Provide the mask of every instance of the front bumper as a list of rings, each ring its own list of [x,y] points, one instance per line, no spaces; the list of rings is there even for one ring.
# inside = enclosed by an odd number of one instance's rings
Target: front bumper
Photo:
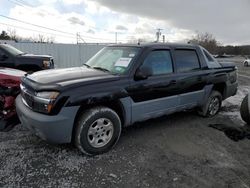
[[[30,109],[25,105],[24,104],[22,100],[21,95],[19,95],[16,99],[16,110],[22,125],[26,127],[36,134],[38,136],[44,140],[53,143],[61,144],[59,143],[69,143],[71,142],[72,132],[76,115],[79,108],[79,106],[71,107],[66,107],[62,108],[59,114],[54,116],[47,115],[35,112]]]

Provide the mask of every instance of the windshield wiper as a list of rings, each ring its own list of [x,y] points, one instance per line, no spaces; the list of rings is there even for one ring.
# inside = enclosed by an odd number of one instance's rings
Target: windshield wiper
[[[94,69],[100,70],[106,72],[111,72],[109,70],[101,67],[91,67]]]
[[[19,56],[27,54],[28,53],[23,52],[16,55],[18,55]]]
[[[87,68],[91,68],[91,66],[85,63],[83,65],[87,67]]]

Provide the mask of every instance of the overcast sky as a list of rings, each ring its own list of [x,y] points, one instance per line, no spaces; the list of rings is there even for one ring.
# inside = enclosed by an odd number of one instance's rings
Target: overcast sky
[[[28,0],[0,0],[0,30],[15,30],[18,35],[26,37],[37,37],[39,33],[52,38],[57,42],[72,43],[76,43],[76,33],[80,33],[82,42],[115,42],[116,34],[118,42],[126,42],[141,38],[151,41],[155,40],[156,29],[161,28],[166,40],[170,42],[184,42],[191,37],[197,32],[208,32],[212,34],[223,44],[250,44],[250,0],[211,0],[207,1],[203,0]],[[2,17],[6,16],[10,18],[15,18],[27,24]],[[48,29],[33,26],[26,23],[31,23],[48,28]]]

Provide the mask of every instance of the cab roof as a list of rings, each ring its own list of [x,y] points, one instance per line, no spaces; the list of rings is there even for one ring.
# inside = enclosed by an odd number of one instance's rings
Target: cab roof
[[[181,47],[185,48],[192,47],[194,48],[199,46],[200,45],[193,44],[177,43],[143,43],[141,44],[116,44],[110,45],[108,46],[119,47],[143,47],[141,48],[146,47],[152,47],[150,48],[159,47],[171,47],[175,48],[180,47],[181,49]]]

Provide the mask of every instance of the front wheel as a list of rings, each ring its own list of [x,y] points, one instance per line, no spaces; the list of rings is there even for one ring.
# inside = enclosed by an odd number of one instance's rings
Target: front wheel
[[[248,61],[244,62],[244,66],[247,67],[248,66],[248,62],[246,62]]]
[[[75,140],[75,144],[78,149],[82,152],[88,155],[97,155],[108,151],[116,144],[119,139],[121,132],[121,122],[119,117],[116,112],[109,108],[103,107],[96,107],[82,113],[76,123],[75,136],[74,134]]]
[[[219,111],[221,107],[222,101],[222,95],[217,91],[212,91],[212,92],[206,102],[203,106],[199,111],[199,113],[201,116],[208,117],[212,117],[216,115]]]

